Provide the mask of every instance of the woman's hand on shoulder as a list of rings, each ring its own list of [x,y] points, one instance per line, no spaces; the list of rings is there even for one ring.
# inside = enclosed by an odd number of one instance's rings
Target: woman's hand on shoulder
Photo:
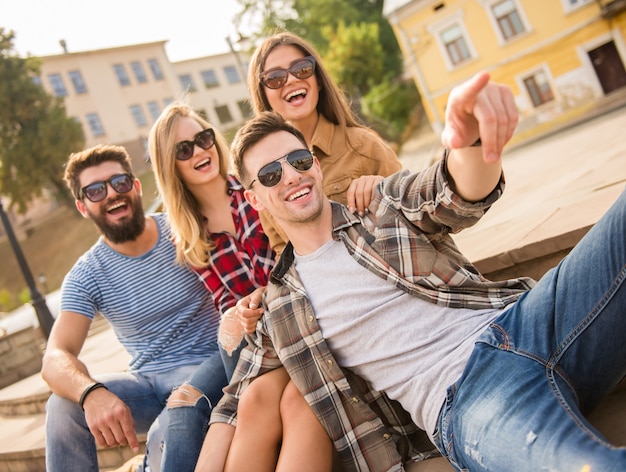
[[[357,212],[361,216],[363,216],[371,201],[376,185],[383,180],[383,176],[373,175],[366,175],[357,178],[352,181],[347,191],[347,206],[352,213]]]

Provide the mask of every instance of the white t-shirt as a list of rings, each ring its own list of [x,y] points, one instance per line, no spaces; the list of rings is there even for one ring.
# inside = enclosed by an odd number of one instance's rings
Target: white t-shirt
[[[473,349],[476,338],[502,311],[497,309],[477,310],[442,307],[408,294],[366,269],[353,259],[342,242],[333,240],[306,257],[295,254],[296,268],[311,302],[323,335],[340,365],[353,371],[369,382],[375,390],[383,391],[391,398],[399,401],[411,415],[414,422],[431,436],[434,431],[437,418],[445,397],[447,388],[459,378]]]

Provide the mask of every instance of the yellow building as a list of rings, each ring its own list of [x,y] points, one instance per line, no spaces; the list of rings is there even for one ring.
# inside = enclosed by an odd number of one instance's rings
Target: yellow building
[[[165,51],[165,41],[155,42],[81,52],[64,52],[60,54],[41,57],[43,66],[38,80],[47,92],[63,98],[68,115],[82,123],[87,147],[101,143],[124,145],[132,157],[134,168],[138,174],[150,170],[146,163],[147,151],[147,139],[150,128],[165,106],[172,101],[187,96],[192,106],[207,117],[210,122],[223,133],[228,133],[239,127],[250,115],[249,95],[245,81],[244,58],[247,65],[247,56],[239,53],[226,53],[178,62],[170,62]]]
[[[482,70],[489,71],[493,80],[511,86],[520,112],[518,135],[581,113],[610,94],[626,88],[626,0],[386,0],[384,13],[391,23],[405,58],[405,63],[421,94],[423,104],[434,131],[439,134],[443,126],[445,105],[451,88]]]

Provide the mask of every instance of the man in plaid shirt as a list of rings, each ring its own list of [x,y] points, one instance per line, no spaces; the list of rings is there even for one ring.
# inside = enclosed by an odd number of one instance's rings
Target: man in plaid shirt
[[[450,93],[442,141],[448,150],[442,161],[420,173],[401,171],[379,184],[366,216],[358,217],[323,197],[320,168],[314,157],[306,158],[304,138],[278,115],[270,113],[255,118],[240,130],[232,146],[233,163],[253,207],[271,212],[291,239],[273,273],[263,301],[267,312],[248,350],[242,353],[234,378],[211,417],[212,428],[232,427],[236,422],[238,399],[252,380],[283,365],[325,428],[347,470],[402,470],[407,460],[420,457],[419,430],[424,430],[437,448],[458,470],[624,470],[626,450],[608,445],[583,416],[622,379],[626,370],[626,351],[621,335],[626,327],[623,309],[626,304],[625,194],[561,264],[537,283],[525,278],[496,282],[487,281],[458,251],[449,234],[473,225],[500,196],[504,188],[500,153],[514,132],[518,115],[510,89],[493,83],[483,72]],[[588,268],[601,267],[589,281]]]

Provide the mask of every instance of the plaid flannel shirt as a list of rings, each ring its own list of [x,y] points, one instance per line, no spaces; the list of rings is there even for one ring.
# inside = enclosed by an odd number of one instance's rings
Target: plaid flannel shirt
[[[258,213],[245,199],[243,193],[243,187],[234,176],[229,176],[228,181],[229,192],[231,199],[231,212],[236,231],[235,237],[228,233],[209,233],[210,238],[215,242],[216,246],[209,254],[210,262],[206,267],[194,269],[199,275],[204,284],[213,295],[217,309],[222,313],[236,304],[239,299],[249,294],[257,288],[267,286],[269,274],[274,264],[275,255],[263,230]]]
[[[338,365],[321,332],[311,305],[293,262],[293,247],[289,244],[271,275],[271,282],[265,293],[266,312],[257,331],[242,354],[231,384],[225,390],[225,395],[213,411],[211,422],[236,423],[237,402],[241,394],[254,378],[283,365],[324,426],[347,470],[372,471],[403,470],[403,461],[428,457],[433,446],[397,402],[390,400],[385,394],[372,390],[365,381]],[[344,206],[332,202],[333,237],[344,242],[350,254],[366,268],[411,294],[444,306],[473,308],[502,307],[513,302],[535,282],[524,278],[499,282],[487,281],[457,249],[449,234],[473,225],[500,196],[504,187],[504,180],[483,202],[467,203],[454,194],[447,180],[445,160],[417,174],[403,170],[387,178],[378,186],[367,215],[361,218],[349,213]]]

